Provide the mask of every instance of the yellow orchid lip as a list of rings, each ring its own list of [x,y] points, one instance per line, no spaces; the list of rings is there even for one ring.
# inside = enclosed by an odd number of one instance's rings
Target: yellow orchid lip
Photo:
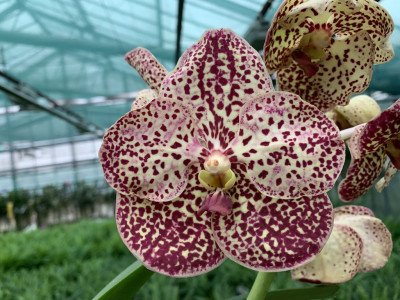
[[[228,170],[222,174],[213,174],[205,170],[200,171],[199,174],[198,178],[200,182],[200,184],[208,190],[213,190],[217,188],[219,188],[225,191],[231,188],[234,184],[236,180],[236,176],[235,175],[231,169]]]

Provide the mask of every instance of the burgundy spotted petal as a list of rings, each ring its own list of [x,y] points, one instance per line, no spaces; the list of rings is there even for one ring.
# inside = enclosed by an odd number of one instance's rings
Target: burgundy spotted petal
[[[318,256],[309,263],[293,270],[292,271],[292,279],[320,283],[325,283],[332,284],[347,281],[354,277],[357,272],[369,272],[383,267],[387,262],[392,250],[392,241],[390,233],[382,221],[374,217],[372,211],[367,208],[354,206],[345,206],[334,209],[334,224],[332,233],[326,245]]]
[[[130,194],[156,201],[167,201],[180,195],[186,187],[188,172],[188,165],[199,161],[202,148],[194,136],[194,125],[190,112],[182,103],[168,100],[155,100],[146,106],[128,113],[114,124],[107,132],[103,139],[103,143],[99,152],[99,157],[107,182],[121,194]]]
[[[400,134],[400,99],[398,99],[392,106],[382,112],[378,117],[371,121],[366,124],[363,130],[362,135],[359,140],[360,156],[365,155],[371,152],[375,151],[383,146],[387,143],[392,139],[398,138]]]
[[[386,62],[393,57],[393,50],[388,39],[394,28],[393,20],[384,8],[374,1],[368,0],[327,0],[293,1],[283,1],[276,14],[268,31],[264,48],[264,60],[270,73],[277,71],[277,85],[279,90],[289,91],[297,94],[303,99],[315,105],[320,109],[326,111],[337,105],[344,105],[348,103],[350,94],[359,93],[368,87],[372,73],[372,65]]]
[[[306,0],[287,0],[282,2],[274,17],[267,34],[264,46],[263,57],[267,68],[270,73],[272,73],[279,69],[288,67],[291,63],[291,53],[300,43],[303,36],[312,31],[312,26],[306,18],[302,19],[300,24],[296,26],[291,26],[292,24],[284,22],[286,15],[299,4],[306,2]]]
[[[365,194],[372,186],[375,181],[379,176],[383,168],[386,161],[387,157],[384,152],[384,149],[380,149],[377,151],[369,154],[358,159],[352,158],[350,165],[347,171],[346,176],[340,183],[338,189],[340,199],[346,202],[353,201]]]
[[[125,60],[133,67],[137,70],[140,75],[150,88],[155,90],[158,92],[160,89],[163,80],[168,72],[147,49],[139,47],[125,54]]]
[[[244,106],[241,113],[239,135],[232,145],[232,159],[246,164],[248,173],[257,188],[263,193],[271,197],[278,197],[286,199],[318,195],[332,188],[339,174],[344,162],[345,147],[339,135],[336,127],[323,113],[313,106],[303,101],[296,95],[284,92],[271,92],[255,97]]]
[[[145,89],[140,91],[139,91],[136,96],[136,99],[132,102],[131,109],[132,110],[136,110],[145,106],[157,98],[157,93],[153,90],[149,89]]]
[[[340,215],[335,216],[335,227],[336,224],[350,227],[356,231],[363,241],[364,245],[362,253],[362,257],[358,272],[369,272],[383,267],[387,262],[392,250],[392,239],[389,231],[381,220],[371,216],[349,215],[340,214]]]
[[[232,189],[231,196],[234,200],[232,213],[224,217],[215,218],[213,224],[214,234],[220,247],[229,258],[249,268],[259,271],[280,271],[293,268],[310,260],[319,253],[329,237],[332,226],[332,206],[326,194],[322,194],[312,197],[304,197],[296,199],[285,200],[276,198],[271,198],[258,192],[250,179],[242,169],[234,169],[238,179],[237,185]]]
[[[158,203],[137,197],[118,194],[117,198],[116,217],[118,230],[122,239],[130,251],[148,268],[159,273],[175,277],[186,277],[198,275],[209,271],[217,267],[225,260],[225,256],[219,248],[214,239],[211,227],[210,214],[206,213],[201,216],[197,214],[205,194],[205,189],[197,185],[197,168],[192,168],[187,188],[179,197],[169,202]]]
[[[336,14],[332,23],[334,27],[333,32],[338,39],[343,39],[360,31],[367,31],[376,46],[375,47],[374,64],[379,64],[384,63],[393,58],[394,54],[389,38],[394,29],[394,23],[389,13],[379,4],[375,1],[371,0],[360,0],[356,1],[352,0],[357,7],[353,13],[341,14]]]
[[[378,185],[378,190],[382,190],[389,182],[395,172],[394,168],[399,169],[400,165],[400,98],[392,106],[385,110],[376,118],[362,126],[356,128],[354,133],[349,141],[349,146],[352,156],[352,160],[345,179],[339,184],[339,195],[342,200],[347,201],[352,201],[361,196],[371,187],[380,174],[388,156],[391,161],[388,173],[383,180]]]
[[[355,230],[350,227],[335,224],[331,234],[325,246],[317,257],[309,263],[292,270],[291,271],[292,279],[306,282],[331,284],[345,282],[351,279],[356,275],[361,263],[363,244],[362,240]]]
[[[338,105],[346,105],[349,101],[350,95],[364,91],[369,85],[372,74],[372,64],[374,52],[374,46],[367,32],[361,32],[352,36],[345,40],[338,40],[329,48],[330,52],[326,57],[321,59],[318,71],[314,76],[308,77],[298,64],[291,64],[289,68],[278,71],[277,76],[277,86],[279,90],[289,91],[299,95],[303,99],[316,106],[321,110],[326,111]]]
[[[239,110],[251,95],[261,92],[273,91],[272,83],[260,55],[243,39],[229,29],[207,30],[200,39],[182,55],[174,71],[167,76],[163,84],[160,94],[167,98],[182,100],[186,104],[191,105],[193,109],[193,114],[199,121],[199,129],[203,131],[209,150],[218,149],[224,149],[234,137],[237,131]]]

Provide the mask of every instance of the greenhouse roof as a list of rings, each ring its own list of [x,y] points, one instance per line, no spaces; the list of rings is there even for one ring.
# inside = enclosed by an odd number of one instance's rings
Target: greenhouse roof
[[[70,116],[70,111],[65,113],[77,123],[84,123],[82,118],[89,121],[87,126],[107,127],[126,111],[128,106],[120,101],[121,97],[103,98],[112,96],[135,92],[146,87],[142,79],[123,59],[125,53],[138,46],[148,48],[170,71],[174,67],[177,56],[198,39],[205,30],[212,28],[229,27],[255,45],[263,38],[268,27],[267,23],[257,23],[257,17],[263,14],[263,19],[269,21],[282,0],[222,0],[184,0],[119,0],[115,1],[97,0],[65,0],[55,1],[33,0],[8,0],[0,2],[0,67],[11,79],[0,84],[13,88],[12,80],[24,83],[43,94],[37,97],[49,104],[46,96],[63,106],[70,107],[73,112]],[[28,136],[34,140],[47,139],[53,135],[48,132],[42,136],[40,128],[55,125],[45,118],[55,118],[46,113],[27,109],[12,96],[0,93],[0,115],[3,107],[18,104],[16,111],[23,110],[24,114],[12,116],[12,127],[3,127],[2,138],[8,130],[13,130],[13,135],[8,134],[8,141],[24,139]],[[400,86],[396,83],[400,66],[400,56],[396,56],[391,64],[376,66],[371,89],[400,95]],[[395,50],[400,50],[400,11],[395,6],[396,0],[383,0],[379,2],[388,9],[397,24],[396,30],[391,39]],[[60,132],[54,136],[76,135],[80,132],[73,126],[69,129],[60,125],[63,121],[54,128],[60,128]],[[33,122],[38,125],[38,130],[32,130],[35,134],[24,133],[24,126]],[[257,25],[264,25],[263,31],[258,36]],[[273,3],[265,15],[262,10],[271,3]],[[114,105],[112,113],[108,114],[110,104]],[[135,94],[128,94],[123,97],[131,99]],[[180,35],[178,30],[180,21],[182,26]],[[6,121],[0,118],[0,124],[4,125]],[[62,110],[57,117],[63,119]],[[27,93],[33,97],[29,88]],[[50,102],[50,106],[58,105]]]

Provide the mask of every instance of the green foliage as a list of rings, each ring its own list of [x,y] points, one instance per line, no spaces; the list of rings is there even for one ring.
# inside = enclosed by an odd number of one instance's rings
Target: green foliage
[[[19,231],[32,223],[31,213],[36,214],[36,223],[38,227],[44,227],[48,225],[66,222],[66,218],[70,221],[80,219],[84,217],[93,217],[95,212],[96,205],[101,204],[115,205],[116,192],[103,182],[87,183],[84,181],[80,181],[73,184],[65,183],[62,185],[48,185],[37,191],[15,190],[3,195],[0,194],[0,221],[7,223],[8,221],[6,207],[8,202],[13,202],[13,211]],[[51,215],[51,221],[48,220]]]
[[[37,231],[3,234],[0,240],[0,300],[63,299],[91,299],[117,275],[134,262],[134,258],[122,243],[113,220],[97,221],[80,221],[71,225],[62,225]],[[245,268],[227,259],[217,270],[192,278],[171,278],[157,274],[153,275],[134,298],[135,300],[146,299],[221,300],[248,293],[256,276],[256,272]],[[394,249],[388,264],[380,270],[371,273],[359,274],[351,281],[340,285],[340,289],[334,299],[353,300],[375,299],[386,300],[399,299],[400,293],[397,276],[400,264],[400,223],[393,220],[386,220],[386,224],[392,233],[394,241]],[[277,273],[269,291],[292,288],[301,288],[314,287],[315,285],[290,280],[290,272]]]

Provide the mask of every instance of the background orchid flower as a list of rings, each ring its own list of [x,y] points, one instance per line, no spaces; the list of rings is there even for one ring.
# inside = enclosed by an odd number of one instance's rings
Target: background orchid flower
[[[158,82],[150,81],[151,86],[159,87],[159,94],[145,105],[129,112],[114,124],[105,135],[99,154],[106,180],[118,192],[116,214],[118,229],[123,240],[132,253],[150,269],[163,274],[177,277],[192,276],[206,272],[216,267],[227,257],[255,270],[268,271],[286,270],[307,262],[319,252],[329,236],[332,225],[332,207],[325,193],[332,187],[344,163],[344,146],[337,129],[324,114],[295,95],[285,92],[274,92],[269,76],[259,54],[244,40],[228,29],[208,31],[182,55],[175,69]],[[137,69],[144,70],[138,61]],[[147,72],[158,72],[148,67]]]
[[[292,279],[297,280],[318,283],[331,284],[344,282],[350,280],[358,273],[363,273],[372,271],[383,267],[387,262],[390,256],[392,249],[392,239],[390,233],[382,221],[374,216],[373,212],[368,208],[360,206],[342,206],[334,209],[334,224],[331,236],[322,251],[309,263],[294,269],[291,271]]]
[[[381,111],[379,104],[375,100],[369,96],[365,95],[359,95],[351,98],[349,104],[344,106],[337,106],[333,109],[326,113],[329,118],[334,121],[340,130],[344,130],[365,123],[374,119],[380,115]]]
[[[348,143],[352,158],[351,162],[346,174],[346,178],[339,184],[339,197],[344,201],[352,201],[363,195],[373,184],[380,174],[388,157],[390,160],[385,177],[378,187],[382,188],[387,185],[394,174],[396,170],[400,169],[400,98],[390,107],[382,112],[378,117],[364,125],[357,127]]]
[[[325,1],[315,0],[286,0],[282,4],[275,15],[267,35],[264,47],[264,60],[270,73],[277,71],[277,86],[279,90],[289,91],[299,95],[303,99],[315,105],[321,110],[326,111],[337,105],[346,105],[351,94],[363,92],[368,86],[372,75],[372,65],[389,61],[394,55],[392,47],[388,38],[394,28],[393,22],[387,11],[375,1],[369,0],[329,0]]]

